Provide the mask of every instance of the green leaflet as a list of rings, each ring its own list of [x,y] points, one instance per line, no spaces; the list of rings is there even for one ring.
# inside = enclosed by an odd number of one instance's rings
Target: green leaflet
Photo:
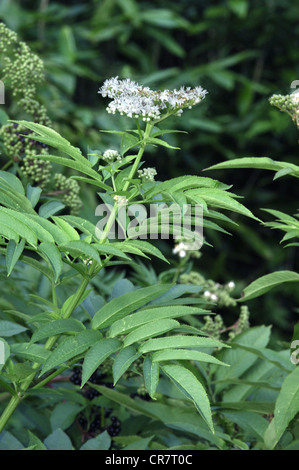
[[[299,166],[286,162],[275,161],[269,158],[265,157],[249,157],[245,158],[234,159],[211,166],[207,170],[216,169],[244,168],[256,168],[268,170],[278,171],[286,167],[292,170],[295,175],[299,175]]]
[[[223,347],[230,347],[218,341],[211,338],[191,336],[177,335],[161,338],[148,340],[139,348],[139,352],[142,354],[152,351],[165,349],[180,348],[200,348]]]
[[[42,205],[41,206],[38,212],[40,217],[47,219],[51,216],[62,210],[65,206],[62,202],[58,201],[48,201]]]
[[[19,356],[23,359],[27,359],[31,361],[36,362],[41,364],[45,362],[51,353],[49,351],[45,350],[43,346],[27,343],[16,343],[11,346],[11,350],[13,354]]]
[[[26,224],[32,230],[33,230],[38,239],[42,242],[48,242],[53,243],[54,239],[50,233],[45,229],[36,221],[30,217],[30,215],[20,213],[9,209],[1,208],[1,211],[4,212],[15,219],[16,219],[22,223]],[[2,213],[1,216],[2,218]]]
[[[26,195],[27,197],[30,201],[33,208],[36,206],[40,199],[41,193],[42,193],[42,189],[38,187],[34,187],[29,184],[28,183],[26,190]]]
[[[125,249],[123,251],[121,250],[121,244],[112,243],[110,244],[102,244],[96,243],[92,245],[100,254],[111,255],[119,257],[127,260],[131,259],[124,253]],[[120,248],[116,247],[119,246]],[[116,246],[113,245],[117,245],[117,246]]]
[[[252,366],[257,360],[257,356],[243,349],[237,349],[238,344],[255,348],[255,349],[264,348],[268,343],[270,335],[270,327],[261,326],[251,328],[238,335],[233,342],[236,347],[224,351],[217,357],[232,366],[229,368],[218,368],[216,372],[216,380],[224,380],[232,378],[238,378]],[[218,392],[226,387],[224,384],[217,384],[216,389]]]
[[[225,416],[242,429],[251,437],[257,438],[262,442],[264,438],[264,434],[266,430],[268,425],[268,421],[263,417],[256,413],[248,411],[222,411],[223,415]]]
[[[2,338],[1,337],[1,332],[0,335],[0,352],[1,356],[0,369],[0,373],[2,369],[7,360],[10,356],[10,347],[8,343]]]
[[[126,371],[131,365],[132,363],[140,357],[140,353],[137,353],[136,349],[130,346],[125,348],[124,348],[117,354],[115,359],[114,359],[112,371],[113,372],[114,386],[120,378]]]
[[[47,450],[43,443],[41,442],[39,438],[34,435],[31,431],[28,430],[29,438],[28,447],[31,448],[33,447],[34,450]]]
[[[16,233],[22,238],[23,238],[30,244],[36,247],[37,243],[37,234],[32,230],[31,226],[28,225],[21,220],[23,215],[23,214],[17,212],[10,209],[5,209],[7,208],[0,207],[0,217],[1,219],[0,226],[3,224]]]
[[[273,449],[276,445],[282,436],[291,420],[296,416],[299,411],[299,369],[297,366],[285,379],[282,384],[281,389],[275,404],[274,414],[274,418],[271,422],[265,434],[265,442],[268,449]]]
[[[109,449],[111,445],[111,440],[110,435],[106,432],[108,431],[105,431],[98,435],[94,438],[90,439],[81,446],[80,450],[109,450]]]
[[[291,271],[276,271],[276,272],[263,276],[254,281],[248,286],[244,290],[244,296],[238,302],[244,302],[262,295],[267,292],[274,287],[286,282],[299,282],[299,274],[295,272]]]
[[[109,331],[109,336],[112,337],[116,336],[120,334],[124,334],[128,333],[134,329],[147,323],[157,320],[168,318],[173,318],[182,317],[187,315],[200,314],[208,314],[208,311],[197,308],[185,306],[167,306],[163,307],[153,307],[148,309],[137,311],[139,312],[129,315],[124,318],[113,323]]]
[[[70,439],[68,436],[65,432],[58,428],[49,435],[44,441],[44,445],[46,446],[47,450],[73,450],[73,447]]]
[[[30,201],[21,193],[17,191],[17,190],[13,192],[10,185],[3,179],[0,179],[0,203],[7,207],[12,209],[24,213],[28,213],[35,214],[35,212]]]
[[[190,201],[197,204],[200,204],[202,199],[209,205],[220,208],[239,213],[245,216],[258,220],[247,208],[234,199],[235,195],[216,188],[214,189],[201,188],[187,191],[186,190],[185,194]]]
[[[83,363],[82,372],[82,381],[81,386],[82,388],[91,376],[104,360],[108,358],[112,354],[119,350],[122,346],[120,341],[115,339],[103,339],[98,342],[90,349],[86,355]]]
[[[75,319],[69,318],[71,319],[60,319],[52,321],[41,326],[35,331],[31,339],[30,344],[38,342],[50,337],[60,334],[68,333],[72,333],[84,331],[86,329],[82,323]]]
[[[27,330],[27,328],[14,322],[9,321],[5,320],[0,320],[0,337],[9,337],[14,336],[23,332]]]
[[[97,185],[105,190],[110,191],[111,189],[109,186],[101,182],[101,178],[99,174],[94,170],[90,168],[83,163],[66,158],[50,155],[36,155],[36,158],[48,161],[67,167],[71,168],[84,174],[92,178],[97,181]]]
[[[45,243],[45,242],[40,244],[38,248],[41,252],[41,253],[45,255],[46,258],[53,270],[55,283],[57,283],[57,282],[62,271],[62,262],[60,253],[56,245],[49,243]]]
[[[154,246],[148,242],[141,240],[129,240],[131,241],[126,241],[123,243],[124,247],[130,247],[139,249],[141,252],[149,254],[158,258],[168,263],[170,262],[164,257],[164,256],[159,249]]]
[[[208,354],[201,352],[192,350],[180,349],[168,349],[160,351],[154,353],[151,358],[153,363],[156,362],[161,362],[175,360],[181,360],[196,361],[203,362],[212,363],[229,367],[229,365]]]
[[[143,369],[144,379],[145,385],[151,398],[155,399],[154,396],[158,385],[159,379],[159,364],[157,363],[153,363],[151,359],[148,357],[144,360],[143,365]]]
[[[44,218],[37,215],[26,214],[28,215],[26,216],[37,223],[49,233],[57,244],[61,244],[66,243],[72,239],[67,233],[55,224],[48,220]]]
[[[89,244],[83,241],[79,240],[72,240],[66,244],[59,246],[59,251],[67,253],[71,255],[71,256],[75,258],[79,257],[85,260],[91,259],[95,261],[101,265],[101,261],[97,251],[94,247]]]
[[[67,235],[68,236],[70,241],[80,240],[80,237],[77,231],[67,222],[62,218],[58,216],[53,216],[52,218],[56,225],[60,227]]]
[[[165,319],[163,320],[158,320],[154,322],[151,322],[137,328],[133,331],[127,335],[124,341],[124,346],[128,346],[134,343],[142,341],[148,338],[154,337],[162,334],[179,327],[181,325],[178,321],[171,319]]]
[[[19,237],[18,233],[14,231],[14,230],[3,223],[1,223],[0,228],[0,235],[1,235],[10,240],[12,240],[16,243],[20,242],[19,241]]]
[[[19,244],[17,244],[14,240],[10,240],[7,246],[6,259],[6,263],[8,276],[10,275],[15,265],[19,259],[24,249],[25,243],[25,239],[21,240]]]
[[[83,156],[81,152],[78,148],[74,147],[64,138],[58,133],[51,128],[40,124],[26,121],[10,121],[15,122],[37,133],[40,136],[32,135],[33,139],[41,142],[60,150],[70,156],[75,160],[89,167],[91,166],[91,163]]]
[[[71,403],[65,402],[67,403],[60,403],[55,406],[52,412],[50,419],[51,426],[52,430],[59,429],[65,430],[71,426],[75,418],[80,412],[83,407],[75,403]]]
[[[100,333],[92,330],[87,330],[77,334],[67,339],[61,344],[52,352],[50,354],[42,370],[41,375],[56,367],[61,365],[72,358],[85,352],[89,348],[95,344],[101,337]]]
[[[77,216],[65,215],[60,217],[73,226],[77,229],[79,229],[81,232],[91,236],[96,239],[96,235],[95,233],[96,229],[96,225],[95,225],[90,222],[89,221]]]
[[[196,407],[206,422],[212,432],[214,433],[214,429],[211,412],[209,400],[204,388],[194,375],[187,369],[179,365],[165,365],[160,367],[172,381],[179,386],[179,387],[194,403]]]
[[[169,191],[172,193],[186,190],[196,188],[200,188],[204,187],[211,188],[227,187],[216,180],[206,177],[193,176],[185,175],[187,176],[178,177],[161,183],[157,183],[154,187],[150,189],[145,192],[145,197],[150,198],[165,191]]]
[[[4,171],[0,170],[0,182],[3,186],[4,187],[12,189],[16,192],[21,193],[19,194],[25,195],[25,191],[23,186],[21,182],[14,174]]]
[[[111,325],[116,321],[135,311],[150,301],[166,292],[170,289],[171,285],[165,284],[152,286],[136,290],[125,294],[112,300],[105,305],[98,311],[96,313],[92,320],[92,328],[95,329],[100,327],[103,328]]]

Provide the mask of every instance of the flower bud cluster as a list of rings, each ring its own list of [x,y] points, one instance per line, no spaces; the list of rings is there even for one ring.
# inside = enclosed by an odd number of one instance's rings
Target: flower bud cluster
[[[42,60],[37,55],[32,52],[30,48],[25,42],[19,41],[17,34],[5,26],[4,23],[0,23],[0,50],[3,54],[3,71],[2,71],[4,83],[11,88],[13,96],[22,96],[27,99],[31,99],[36,94],[36,88],[44,79],[44,68]]]
[[[223,319],[221,315],[215,315],[214,317],[208,316],[204,317],[205,324],[201,328],[201,330],[210,335],[216,339],[221,339],[221,335],[228,332],[228,339],[232,340],[238,335],[245,331],[250,327],[249,318],[250,313],[247,306],[242,306],[239,318],[232,326],[228,327],[225,326]]]
[[[55,189],[61,192],[61,200],[66,206],[70,208],[71,215],[77,215],[82,207],[82,202],[79,195],[80,187],[77,181],[71,178],[67,178],[67,177],[57,172],[54,177]]]
[[[27,177],[32,185],[35,185],[43,189],[48,185],[51,178],[51,173],[52,165],[48,162],[42,159],[35,158],[36,152],[35,150],[27,150],[26,156],[23,160],[22,171]]]
[[[206,316],[203,318],[205,322],[205,323],[203,327],[201,327],[201,330],[216,339],[220,339],[222,333],[225,329],[225,327],[223,319],[221,315],[215,315],[214,317],[210,316]]]
[[[296,123],[299,128],[299,92],[296,92],[289,95],[283,95],[275,94],[269,99],[270,104],[280,109],[280,111],[288,113],[291,117]]]
[[[249,319],[250,313],[248,307],[245,305],[241,307],[241,312],[238,320],[233,327],[229,333],[229,338],[230,340],[234,339],[237,335],[241,334],[243,331],[247,330],[250,326]]]
[[[122,160],[122,158],[118,151],[111,149],[109,149],[105,151],[102,157],[102,161],[103,159],[106,163],[111,164],[115,162],[118,162]]]
[[[182,87],[179,89],[159,91],[152,90],[148,87],[144,87],[129,79],[119,80],[117,76],[105,81],[99,92],[102,96],[112,99],[107,108],[107,112],[114,114],[117,112],[130,118],[140,118],[144,121],[159,121],[165,114],[172,114],[181,115],[184,108],[191,108],[202,101],[206,95],[207,91],[200,87],[190,88],[192,87]]]

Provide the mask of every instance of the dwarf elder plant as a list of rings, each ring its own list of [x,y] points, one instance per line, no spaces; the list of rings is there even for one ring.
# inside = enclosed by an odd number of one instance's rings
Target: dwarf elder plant
[[[39,162],[43,160],[75,171],[74,180],[89,187],[99,197],[99,201],[111,207],[110,214],[102,222],[100,233],[93,221],[74,215],[57,215],[57,207],[44,206],[39,187],[25,186],[13,172],[0,171],[0,252],[6,259],[7,276],[11,276],[20,264],[28,265],[51,284],[51,300],[33,295],[39,310],[31,316],[20,311],[8,311],[5,322],[7,330],[12,327],[19,329],[14,341],[2,338],[3,354],[0,383],[9,399],[0,419],[0,432],[4,429],[19,404],[35,390],[40,390],[76,364],[82,364],[81,388],[87,383],[100,365],[109,357],[115,386],[129,369],[134,372],[134,363],[141,364],[146,389],[149,396],[155,400],[159,380],[162,376],[173,382],[195,406],[208,427],[213,432],[213,421],[208,394],[197,375],[190,368],[191,361],[227,366],[211,353],[228,346],[185,321],[189,316],[206,315],[210,312],[202,308],[174,301],[174,296],[164,296],[174,288],[174,283],[165,283],[160,280],[149,286],[136,288],[99,306],[91,316],[74,317],[73,313],[89,295],[101,270],[106,272],[118,265],[133,265],[137,257],[149,258],[156,257],[167,263],[166,256],[145,236],[149,227],[147,223],[142,224],[142,238],[138,239],[127,231],[120,240],[111,238],[111,230],[116,222],[123,226],[124,222],[119,220],[122,207],[136,204],[175,205],[183,209],[186,204],[191,207],[191,219],[195,217],[192,207],[201,205],[203,213],[203,226],[222,231],[221,224],[230,218],[222,213],[223,209],[250,217],[255,217],[237,199],[227,186],[214,179],[188,175],[160,182],[156,170],[147,166],[146,148],[172,147],[162,137],[176,131],[163,126],[165,120],[171,116],[180,116],[184,110],[199,104],[207,93],[200,87],[175,90],[154,91],[127,79],[122,81],[117,77],[106,81],[99,91],[103,98],[109,98],[107,112],[123,114],[136,122],[136,129],[126,131],[110,130],[120,142],[119,151],[109,149],[102,153],[93,152],[87,156],[51,128],[37,122],[19,121],[13,123],[31,131],[26,137],[53,149],[51,154],[47,152],[35,155]],[[74,277],[78,285],[62,300],[56,292]],[[176,250],[183,256],[188,247],[188,241],[181,240]],[[158,221],[155,226],[157,233],[163,233],[163,223]]]

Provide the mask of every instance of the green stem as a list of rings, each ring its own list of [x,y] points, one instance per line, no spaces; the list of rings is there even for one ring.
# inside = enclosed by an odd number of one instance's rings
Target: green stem
[[[151,131],[153,127],[153,124],[147,123],[144,135],[144,139],[142,143],[131,170],[127,180],[124,186],[123,191],[127,191],[128,188],[130,184],[130,180],[132,180],[138,168],[141,159],[145,150],[146,142],[150,135]]]
[[[146,142],[150,135],[151,131],[153,127],[153,124],[147,123],[144,135],[144,137],[137,155],[126,182],[123,188],[124,192],[128,190],[130,183],[134,176],[138,168],[141,159],[145,150]],[[109,217],[101,238],[99,243],[102,244],[107,238],[109,234],[111,228],[116,219],[118,212],[119,207],[117,203],[114,206],[112,211]]]
[[[4,171],[12,165],[13,163],[12,161],[8,161],[8,163],[7,161],[5,165],[4,163],[4,165],[1,169],[1,171]]]
[[[17,396],[12,397],[4,411],[0,419],[0,434],[4,428],[6,425],[6,424],[17,407],[19,404],[21,399],[18,394]]]

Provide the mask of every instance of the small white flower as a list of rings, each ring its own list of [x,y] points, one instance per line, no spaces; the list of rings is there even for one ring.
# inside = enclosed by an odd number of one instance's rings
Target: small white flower
[[[215,294],[211,294],[210,299],[215,302],[218,300],[218,296]]]
[[[294,105],[299,105],[299,92],[297,91],[293,93],[290,96],[291,100]]]
[[[85,263],[83,264],[90,265],[94,262],[91,260],[86,259],[82,261]]]
[[[184,243],[182,242],[179,243],[179,244],[174,247],[173,252],[175,254],[177,254],[182,258],[186,256],[186,247]]]
[[[227,285],[228,288],[232,290],[233,289],[235,288],[235,284],[234,281],[230,281]]]
[[[210,291],[204,291],[203,296],[206,298],[210,298],[212,294],[211,295]]]
[[[128,203],[128,199],[126,197],[122,196],[115,195],[113,198],[115,202],[119,205],[123,205],[127,203]]]

